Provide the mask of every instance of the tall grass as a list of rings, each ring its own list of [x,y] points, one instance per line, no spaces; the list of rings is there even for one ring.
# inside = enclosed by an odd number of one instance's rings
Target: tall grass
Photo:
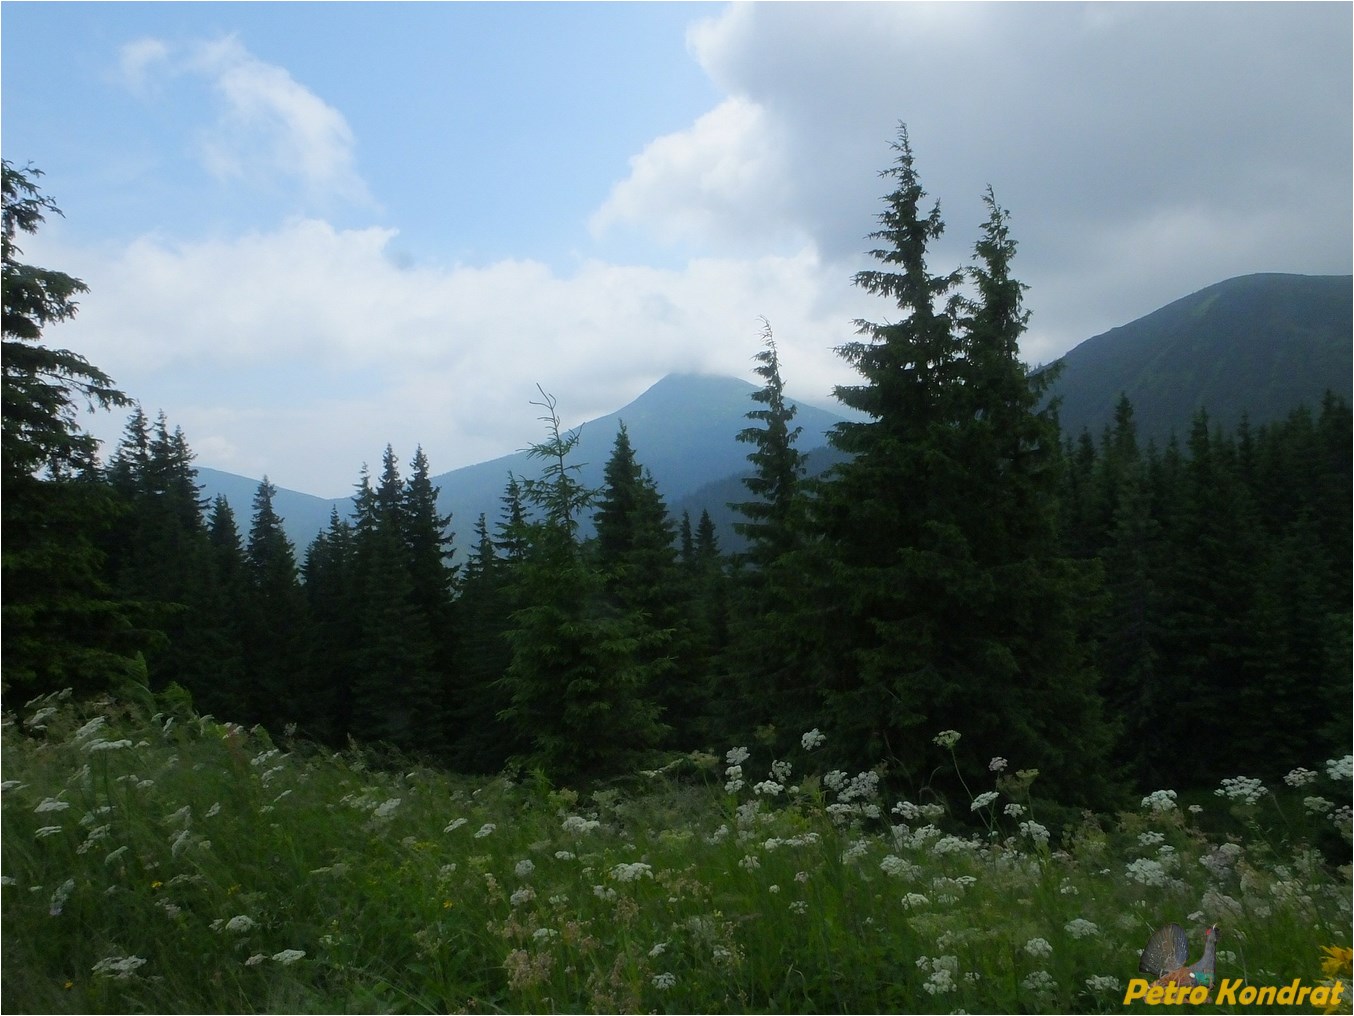
[[[1272,791],[1231,784],[1193,810],[1163,790],[1133,813],[1051,830],[1039,823],[1035,776],[998,764],[984,774],[962,774],[973,797],[948,804],[884,801],[874,774],[823,773],[813,763],[819,738],[808,734],[797,757],[776,761],[735,748],[722,758],[697,753],[615,788],[581,795],[535,778],[468,780],[414,764],[270,741],[266,733],[192,715],[49,695],[6,717],[3,741],[3,1005],[6,1011],[97,1012],[901,1011],[1118,1012],[1149,932],[1168,920],[1184,924],[1200,947],[1204,925],[1223,926],[1218,974],[1261,984],[1340,977],[1322,947],[1350,945],[1349,812],[1329,802],[1349,799],[1349,759],[1337,760]],[[1335,842],[1338,867],[1306,844],[1324,835]],[[957,734],[937,738],[938,761]]]

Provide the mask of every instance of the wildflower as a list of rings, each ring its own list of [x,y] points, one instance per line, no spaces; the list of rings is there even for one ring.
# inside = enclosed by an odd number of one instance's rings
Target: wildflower
[[[62,826],[44,826],[35,831],[35,838],[43,838],[60,833],[62,830]]]
[[[746,747],[736,747],[728,751],[726,755],[726,763],[731,766],[739,766],[750,757],[750,753]]]
[[[590,833],[600,827],[600,821],[587,819],[577,815],[570,815],[563,822],[563,830],[576,835]]]
[[[1349,977],[1354,963],[1354,949],[1336,946],[1324,946],[1321,951],[1325,954],[1321,966],[1322,972],[1329,977]]]
[[[1033,972],[1021,981],[1021,986],[1029,991],[1044,994],[1052,994],[1056,989],[1056,983],[1047,971],[1038,970]]]
[[[1298,767],[1289,772],[1284,778],[1284,782],[1289,786],[1295,788],[1300,788],[1313,782],[1317,778],[1318,774],[1313,771],[1302,767]]]
[[[523,887],[513,892],[510,897],[510,902],[513,907],[517,907],[534,899],[536,894],[532,888],[528,887]]]
[[[905,860],[891,854],[884,857],[879,866],[886,874],[892,877],[902,877],[916,873],[916,866]]]
[[[79,744],[91,737],[105,726],[108,720],[106,716],[101,715],[93,718],[76,731],[72,737],[74,743]]]
[[[1085,938],[1099,934],[1099,928],[1094,922],[1081,918],[1077,918],[1064,924],[1064,931],[1075,939]]]
[[[1122,990],[1122,985],[1119,979],[1108,975],[1095,975],[1085,980],[1087,988],[1093,992],[1111,992],[1117,994]]]
[[[999,795],[997,791],[989,791],[981,794],[972,801],[971,806],[971,812],[975,812],[990,805],[996,800]]]
[[[236,915],[225,922],[225,930],[235,933],[244,933],[249,931],[256,927],[257,923],[253,919],[246,915]]]
[[[803,900],[790,901],[789,908],[790,911],[798,915],[802,915],[806,913],[808,908],[808,903]]]
[[[745,856],[738,862],[739,866],[749,871],[757,870],[760,866],[759,858],[756,855],[750,854]]]
[[[6,780],[0,783],[0,792],[7,792],[16,789],[20,789],[25,785],[17,780]]]
[[[258,953],[250,956],[244,961],[246,966],[255,966],[264,962],[268,957],[262,953]]]
[[[1322,797],[1316,796],[1304,797],[1304,806],[1306,811],[1310,814],[1316,815],[1328,812],[1334,807],[1334,803]]]
[[[943,748],[952,749],[957,744],[961,737],[959,732],[952,730],[943,730],[933,739],[933,743]]]
[[[1140,844],[1147,847],[1158,846],[1164,842],[1165,838],[1164,834],[1158,831],[1147,831],[1139,835],[1138,839]]]
[[[1156,860],[1145,858],[1138,858],[1126,866],[1126,873],[1131,879],[1144,885],[1155,886],[1163,885],[1166,881],[1166,872],[1162,865]]]
[[[654,975],[651,979],[651,983],[659,990],[666,990],[672,988],[676,983],[676,976],[668,971]]]
[[[473,836],[478,839],[486,837],[490,835],[495,831],[496,827],[495,823],[485,823]]]
[[[534,863],[529,859],[524,859],[517,862],[514,869],[515,875],[520,879],[525,879],[531,876],[535,869]]]
[[[615,881],[628,882],[636,881],[645,878],[653,878],[652,869],[649,864],[641,862],[616,864],[608,876]]]
[[[777,760],[772,763],[770,774],[773,779],[782,784],[788,784],[792,773],[792,767],[791,763],[781,760]]]
[[[1190,804],[1187,810],[1192,814],[1197,815],[1202,813],[1204,809],[1200,804]]]
[[[95,975],[115,977],[124,980],[129,978],[142,966],[148,961],[136,956],[114,956],[105,958],[97,962],[91,969]]]
[[[1008,766],[1008,759],[999,756],[991,759],[989,763],[989,771],[996,772],[1004,771]]]
[[[784,789],[781,784],[771,780],[767,780],[754,785],[753,790],[757,795],[778,796]]]
[[[1004,806],[1003,813],[1007,816],[1013,818],[1017,818],[1024,814],[1025,810],[1024,806],[1018,803],[1011,802]]]
[[[817,727],[801,735],[801,744],[804,750],[811,751],[821,746],[826,740],[825,736],[820,732]]]
[[[1037,937],[1031,939],[1024,944],[1024,950],[1027,954],[1037,959],[1041,959],[1051,957],[1053,950],[1051,944],[1045,939],[1041,937]]]
[[[565,861],[575,860],[577,855],[570,851],[564,850],[559,850],[554,853],[554,857],[558,860]]]
[[[594,895],[600,899],[610,901],[616,899],[616,891],[610,887],[603,885],[594,885],[593,889]]]
[[[390,798],[385,801],[375,808],[373,812],[373,818],[380,821],[385,821],[391,818],[402,802],[402,798]]]
[[[1049,830],[1041,824],[1033,820],[1020,822],[1020,830],[1022,834],[1028,836],[1037,846],[1046,846],[1050,838]]]
[[[920,906],[924,906],[929,903],[929,899],[925,895],[918,893],[908,893],[900,900],[904,908],[911,909]]]
[[[467,824],[468,820],[463,817],[458,817],[450,822],[444,829],[444,833],[450,833]]]
[[[123,738],[116,741],[109,741],[102,739],[96,739],[83,746],[83,750],[87,752],[116,750],[132,746],[132,740]]]
[[[533,938],[538,941],[546,941],[550,939],[558,937],[559,933],[555,930],[547,927],[542,927],[536,929],[532,934]]]
[[[34,813],[44,813],[68,810],[70,806],[69,802],[50,797],[45,799],[34,808]]]
[[[1326,762],[1327,775],[1334,780],[1351,780],[1354,776],[1354,756],[1347,755],[1339,759],[1333,759]]]
[[[1240,802],[1245,805],[1253,805],[1259,802],[1267,792],[1260,780],[1248,777],[1238,777],[1234,778],[1224,778],[1221,782],[1221,788],[1213,792],[1217,796]]]
[[[75,887],[75,882],[74,878],[69,878],[52,893],[49,908],[49,915],[55,917],[61,914],[65,904]]]
[[[1166,813],[1176,809],[1175,801],[1178,796],[1174,790],[1165,789],[1155,791],[1143,798],[1141,803],[1141,807],[1150,809],[1153,813]]]

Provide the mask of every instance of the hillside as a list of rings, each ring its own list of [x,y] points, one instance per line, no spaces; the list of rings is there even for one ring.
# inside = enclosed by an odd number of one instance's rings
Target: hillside
[[[1215,424],[1231,430],[1245,412],[1254,425],[1281,418],[1301,403],[1317,406],[1328,388],[1347,399],[1351,397],[1351,277],[1260,274],[1227,280],[1176,301],[1144,317],[1081,343],[1059,360],[1063,370],[1051,393],[1059,398],[1063,434],[1074,437],[1086,428],[1095,436],[1110,422],[1121,392],[1133,401],[1140,437],[1164,441],[1172,431],[1183,435],[1198,407],[1206,407]],[[663,378],[624,408],[583,425],[575,457],[583,484],[598,487],[619,425],[624,421],[640,462],[651,471],[675,518],[709,509],[725,550],[737,549],[728,502],[745,500],[748,446],[735,441],[737,432],[746,426],[754,386],[739,379],[676,373]],[[540,468],[522,451],[432,477],[441,491],[439,509],[452,515],[457,550],[467,548],[479,513],[496,522],[508,475],[535,477]],[[324,499],[279,488],[274,504],[300,554],[326,525],[334,507],[346,514],[350,499]],[[801,449],[810,453],[809,474],[824,470],[836,460],[824,436],[841,417],[821,408],[797,402]],[[202,467],[199,471],[206,498],[224,494],[234,507],[242,532],[247,531],[257,481]]]
[[[1299,404],[1319,405],[1327,388],[1347,399],[1351,396],[1351,343],[1354,330],[1350,277],[1256,274],[1226,280],[1185,297],[1128,324],[1086,340],[1061,358],[1062,372],[1051,392],[1061,399],[1059,412],[1064,434],[1075,438],[1085,427],[1095,436],[1110,422],[1121,392],[1132,401],[1141,437],[1165,440],[1173,430],[1183,435],[1200,406],[1206,409],[1214,422],[1229,431],[1245,413],[1254,425],[1282,418]]]

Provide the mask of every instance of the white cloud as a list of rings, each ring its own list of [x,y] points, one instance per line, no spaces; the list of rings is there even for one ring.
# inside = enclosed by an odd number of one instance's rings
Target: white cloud
[[[127,44],[122,47],[119,54],[119,69],[123,82],[134,91],[143,92],[153,68],[166,62],[169,56],[169,48],[162,40],[151,38],[143,38]]]
[[[685,223],[716,251],[737,252],[769,236],[807,237],[827,270],[843,275],[858,265],[885,186],[874,175],[887,164],[896,122],[907,121],[923,185],[941,204],[948,231],[932,250],[932,266],[941,271],[967,261],[983,212],[979,196],[989,181],[1012,214],[1017,276],[1029,283],[1033,317],[1028,358],[1056,356],[1085,338],[1228,276],[1256,271],[1349,272],[1351,243],[1350,9],[1340,5],[733,4],[691,28],[687,44],[709,76],[731,98],[687,130],[657,140],[637,158],[598,216],[649,228],[665,242]],[[757,174],[771,185],[771,198],[755,194],[733,200],[699,182],[710,165],[746,165],[752,150],[764,156]],[[733,123],[727,109],[738,109],[746,130],[714,130],[709,121]]]
[[[787,215],[790,184],[776,129],[763,108],[744,97],[730,97],[701,117],[687,130],[657,138],[630,161],[630,176],[617,184],[589,224],[595,236],[618,224],[645,228],[666,243],[692,242],[701,247],[741,247],[751,240],[763,251],[789,239],[803,243],[803,234],[794,235]]]
[[[78,349],[151,412],[163,408],[207,465],[257,476],[266,471],[278,484],[325,495],[343,493],[354,482],[362,459],[375,463],[388,440],[405,460],[421,442],[438,472],[513,451],[540,437],[530,403],[538,381],[557,396],[568,426],[614,410],[671,371],[703,371],[751,378],[762,313],[774,323],[788,383],[795,394],[822,402],[846,374],[831,349],[850,336],[849,320],[860,311],[846,279],[826,273],[811,249],[756,258],[704,258],[670,270],[587,261],[566,277],[533,260],[400,269],[387,254],[394,232],[381,229],[339,230],[319,220],[295,220],[274,231],[225,240],[180,243],[145,237],[120,250],[60,249],[50,237],[35,237],[34,255],[44,263],[60,264],[91,286],[78,318],[52,334],[51,341]],[[102,423],[98,435],[115,441],[123,420]]]
[[[120,61],[124,80],[141,92],[153,73],[173,77],[189,75],[208,81],[217,98],[218,113],[215,122],[199,134],[198,153],[205,168],[217,178],[262,183],[280,179],[296,181],[307,199],[317,202],[340,200],[370,207],[374,202],[356,167],[354,135],[344,115],[293,78],[287,70],[257,58],[233,35],[215,40],[176,47],[154,38],[140,39],[121,48]]]

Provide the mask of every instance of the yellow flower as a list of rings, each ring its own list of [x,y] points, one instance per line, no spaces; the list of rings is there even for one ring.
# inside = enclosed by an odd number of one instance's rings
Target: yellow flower
[[[1349,976],[1354,966],[1354,949],[1336,946],[1322,947],[1322,952],[1326,954],[1321,966],[1323,973],[1329,976],[1334,977],[1342,975]]]
[[[445,899],[442,903],[442,909],[449,909],[453,907],[453,902],[449,899]]]
[[[149,885],[152,890],[158,889],[163,886],[163,881],[155,880]]]
[[[71,990],[75,983],[71,980],[66,980],[63,986],[65,990]]]

